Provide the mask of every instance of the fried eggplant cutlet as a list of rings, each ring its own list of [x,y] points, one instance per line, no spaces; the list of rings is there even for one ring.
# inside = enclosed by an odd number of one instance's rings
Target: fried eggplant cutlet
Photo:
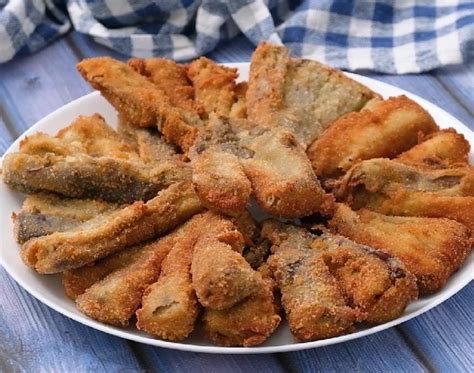
[[[202,235],[223,235],[230,240],[237,239],[237,246],[243,243],[243,237],[237,231],[232,222],[212,213],[208,212],[194,217],[176,231],[176,240],[170,252],[163,262],[162,271],[158,280],[147,289],[144,295],[141,308],[137,312],[137,328],[160,338],[168,340],[181,340],[186,338],[192,331],[200,309],[192,284],[192,280],[190,271],[195,244]],[[233,246],[233,242],[228,242]]]
[[[279,129],[270,130],[256,127],[256,125],[246,120],[230,120],[214,117],[207,124],[206,131],[201,134],[190,154],[193,170],[193,184],[197,193],[207,207],[229,214],[239,213],[249,202],[249,197],[253,193],[258,203],[267,213],[286,218],[297,218],[317,212],[329,213],[332,205],[332,197],[323,191],[302,148],[290,132]]]
[[[247,102],[248,118],[262,125],[272,128],[283,127],[293,132],[300,143],[305,148],[318,138],[332,121],[349,112],[358,111],[371,99],[379,96],[364,86],[347,77],[343,73],[315,61],[290,58],[287,48],[266,43],[261,43],[254,52],[251,59],[249,85],[247,93]]]
[[[166,236],[140,248],[126,259],[121,268],[117,269],[98,281],[94,283],[81,294],[77,296],[76,301],[77,308],[83,313],[95,320],[105,323],[120,326],[127,326],[131,317],[140,306],[143,294],[146,288],[157,280],[161,269],[161,263],[173,246],[173,237]]]
[[[385,322],[401,315],[410,300],[417,297],[417,289],[415,279],[397,259],[369,247],[358,244],[343,237],[326,232],[317,237],[305,229],[272,221],[268,221],[263,224],[262,235],[273,243],[274,254],[268,259],[269,267],[273,272],[282,294],[282,304],[286,312],[291,331],[297,340],[304,341],[333,337],[350,330],[355,322],[362,321],[373,323]]]
[[[337,210],[330,223],[330,227],[335,231],[359,243],[372,246],[398,258],[405,264],[406,268],[416,276],[420,294],[432,293],[443,287],[450,276],[462,265],[469,254],[473,243],[470,230],[463,225],[452,220],[441,218],[387,216],[364,209],[354,211],[344,204],[337,204]]]
[[[189,182],[185,181],[172,185],[159,193],[156,197],[146,203],[140,201],[113,212],[107,213],[85,222],[68,231],[56,232],[49,235],[31,239],[24,244],[21,251],[22,259],[26,264],[40,273],[54,273],[61,272],[67,269],[77,268],[105,257],[126,247],[140,243],[162,234],[178,225],[203,209]]]
[[[245,244],[242,234],[236,230],[223,234],[203,235],[197,240],[194,251],[191,268],[193,286],[200,303],[205,307],[218,310],[228,309],[248,297],[256,293],[261,286],[263,286],[261,279],[241,254]]]
[[[406,216],[446,217],[462,223],[474,230],[474,172],[471,166],[465,165],[459,165],[448,168],[438,169],[419,164],[407,164],[394,160],[380,158],[363,161],[351,168],[341,181],[337,190],[337,198],[346,201],[355,209],[364,207],[383,214]]]
[[[23,204],[21,212],[17,214],[13,214],[14,228],[14,232],[16,241],[21,244],[32,238],[48,235],[55,232],[65,231],[70,230],[84,222],[93,218],[99,215],[119,209],[120,205],[97,200],[85,199],[74,199],[66,198],[50,193],[35,193],[27,196]]]
[[[99,57],[82,60],[76,67],[85,80],[89,82],[93,88],[99,90],[104,97],[111,103],[126,122],[141,127],[157,127],[167,140],[176,145],[186,152],[196,139],[198,128],[202,123],[198,113],[183,105],[179,106],[176,102],[173,102],[164,90],[126,64],[108,57]]]
[[[133,263],[141,254],[143,251],[144,244],[140,244],[134,246],[128,247],[123,250],[88,265],[79,268],[66,270],[62,274],[62,281],[66,295],[72,300],[76,300],[78,296],[82,294],[95,283],[101,280],[110,274]]]
[[[274,295],[275,288],[275,284],[270,272],[266,265],[259,268],[258,275],[261,276],[261,283],[257,292],[239,303],[228,309],[222,310],[218,310],[206,308],[203,312],[202,318],[204,334],[209,340],[218,345],[225,346],[242,346],[246,347],[253,346],[263,343],[276,329],[280,323],[281,319],[279,315],[279,305]]]
[[[202,105],[208,114],[214,113],[220,116],[233,117],[244,117],[245,103],[246,84],[236,84],[236,80],[238,76],[237,69],[223,66],[217,64],[213,61],[205,57],[202,57],[193,61],[188,65],[187,70],[188,77],[192,82],[195,92],[195,100]]]
[[[100,199],[111,202],[130,203],[137,200],[147,200],[155,197],[158,192],[188,175],[191,169],[179,161],[171,161],[158,164],[148,164],[142,161],[137,153],[128,144],[113,138],[119,135],[105,124],[100,116],[80,117],[70,126],[60,131],[55,137],[40,133],[25,138],[20,145],[20,152],[8,154],[3,161],[3,179],[6,184],[15,189],[28,193],[44,191],[54,192],[67,197]],[[92,132],[95,126],[108,133],[103,136],[97,134],[98,130]]]
[[[404,96],[400,96],[377,102],[362,111],[349,113],[332,122],[328,129],[309,147],[307,153],[317,176],[324,178],[335,178],[341,176],[360,160],[383,157],[392,158],[415,145],[420,134],[426,135],[436,131],[438,127],[428,112],[415,102]]]
[[[172,144],[166,141],[163,136],[159,133],[157,129],[151,128],[141,128],[127,123],[123,120],[119,120],[118,129],[119,134],[132,146],[144,162],[160,162],[180,159],[182,155],[177,153],[177,148]]]
[[[143,59],[133,58],[128,61],[128,65],[132,67],[135,71],[148,78],[153,84],[167,95],[172,105],[181,108],[185,109],[190,112],[194,112],[202,117],[205,113],[205,109],[202,104],[195,100],[195,89],[188,77],[186,67],[171,60],[162,58],[153,58]]]
[[[457,163],[463,163],[467,164],[470,150],[470,145],[463,135],[458,133],[453,128],[449,128],[438,131],[427,136],[421,136],[418,144],[398,156],[399,161],[410,163],[424,163],[433,166]]]

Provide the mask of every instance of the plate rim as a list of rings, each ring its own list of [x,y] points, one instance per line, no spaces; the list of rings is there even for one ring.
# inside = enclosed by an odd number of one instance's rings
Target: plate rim
[[[3,248],[0,252],[0,264],[17,283],[32,296],[53,310],[77,322],[102,332],[129,340],[159,347],[191,352],[227,354],[246,354],[251,353],[255,354],[289,352],[309,349],[336,344],[368,336],[408,321],[436,307],[457,293],[474,279],[474,263],[473,252],[463,265],[463,270],[471,270],[471,277],[462,278],[447,291],[440,291],[435,298],[419,309],[389,322],[378,325],[346,335],[309,342],[300,342],[275,346],[233,347],[227,347],[190,344],[186,343],[165,341],[148,336],[135,335],[115,327],[100,323],[89,318],[85,315],[74,313],[44,296],[41,291],[36,289],[14,273],[7,263],[3,259]],[[370,87],[376,85],[388,90],[398,90],[417,102],[425,109],[431,108],[435,110],[440,111],[459,127],[463,130],[462,132],[472,146],[474,146],[474,133],[469,128],[447,111],[425,99],[406,90],[372,78],[353,73],[344,72],[349,77]],[[92,99],[96,96],[101,97],[100,92],[94,91],[74,100],[58,108],[39,120],[19,136],[6,150],[0,158],[2,163],[4,156],[17,148],[20,141],[25,137],[36,131],[42,123],[50,121],[53,116],[76,105],[81,105],[82,101]],[[250,64],[246,62],[239,63],[228,63],[222,64],[231,67],[248,69]]]

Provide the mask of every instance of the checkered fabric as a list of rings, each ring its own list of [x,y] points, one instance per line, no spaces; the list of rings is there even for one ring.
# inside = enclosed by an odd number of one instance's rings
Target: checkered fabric
[[[286,0],[169,0],[165,1],[147,0],[0,0],[0,62],[7,61],[17,54],[34,52],[73,27],[78,31],[91,36],[98,42],[126,55],[143,57],[162,56],[180,60],[186,60],[208,53],[241,32],[256,46],[261,39],[286,44],[294,55],[314,58],[334,66],[348,70],[367,69],[389,73],[412,73],[426,71],[440,66],[470,61],[474,55],[474,1],[460,0],[337,1],[317,0],[290,1]]]

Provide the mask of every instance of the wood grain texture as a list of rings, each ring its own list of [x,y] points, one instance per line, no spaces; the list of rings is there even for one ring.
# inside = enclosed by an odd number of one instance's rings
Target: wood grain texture
[[[253,372],[269,372],[276,373],[283,372],[287,369],[277,360],[276,355],[225,355],[198,353],[183,352],[143,345],[141,345],[138,353],[145,365],[161,372],[190,372],[197,373],[240,372],[244,373]]]
[[[474,104],[473,106],[474,98],[473,90],[474,86],[474,63],[458,66],[451,66],[438,69],[434,71],[434,75],[443,85],[466,109],[472,115],[474,115]]]
[[[427,369],[406,344],[404,340],[396,333],[394,329],[390,329],[364,338],[336,345],[296,352],[287,353],[283,354],[283,358],[289,368],[293,371],[318,372],[341,372],[345,371],[360,372],[387,372],[391,371],[404,372],[423,372]]]
[[[61,40],[56,42],[32,56],[17,58],[5,64],[0,65],[0,94],[3,108],[14,124],[16,129],[21,133],[46,115],[67,103],[91,91],[88,85],[81,79],[76,71],[75,66],[77,59],[65,42]]]
[[[473,330],[474,310],[472,304],[474,297],[474,283],[472,283],[441,305],[430,311],[401,326],[403,333],[411,342],[417,353],[423,355],[426,363],[434,370],[440,372],[465,372],[472,371],[474,364],[474,345]]]
[[[0,268],[0,372],[70,372],[104,370],[115,372],[124,371],[140,371],[142,368],[127,343],[118,337],[113,337],[80,324],[65,317],[47,307],[28,294],[11,279],[3,268]]]

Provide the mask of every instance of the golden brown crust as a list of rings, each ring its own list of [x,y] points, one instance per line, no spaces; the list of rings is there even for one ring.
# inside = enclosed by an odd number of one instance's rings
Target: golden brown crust
[[[141,160],[147,163],[154,162],[160,162],[180,159],[183,156],[177,152],[177,147],[166,141],[164,137],[155,129],[151,128],[142,128],[126,123],[126,121],[119,117],[118,131],[121,136],[127,141],[129,145],[135,149]]]
[[[194,100],[195,93],[194,88],[188,78],[186,71],[186,67],[172,60],[161,58],[151,58],[145,59],[133,58],[127,61],[129,66],[142,75],[145,76],[168,96],[172,105],[177,106],[189,111],[194,112],[200,116],[204,115],[204,107]]]
[[[79,225],[83,222],[91,219],[100,214],[106,213],[118,209],[120,205],[97,200],[85,199],[74,199],[64,198],[55,194],[47,193],[36,193],[27,196],[23,204],[21,212],[13,215],[15,237],[18,243],[23,243],[34,237],[44,236],[59,231],[64,231],[69,230]]]
[[[405,96],[397,96],[373,104],[369,110],[365,109],[359,112],[349,113],[332,122],[328,129],[310,146],[307,152],[309,158],[318,177],[337,177],[343,174],[358,161],[371,158],[386,157],[391,158],[408,149],[417,143],[418,135],[427,135],[437,130],[437,126],[429,113],[416,103]]]
[[[23,245],[21,253],[23,259],[26,264],[40,273],[56,273],[68,269],[77,268],[102,258],[129,246],[145,241],[165,232],[181,223],[196,213],[202,210],[202,206],[192,189],[188,181],[174,184],[146,203],[138,202],[117,211],[96,218],[85,223],[73,230],[64,232],[57,232],[50,235],[32,239]]]
[[[310,164],[302,148],[290,132],[277,130],[271,131],[265,131],[255,136],[243,133],[239,135],[241,139],[241,144],[247,149],[254,153],[252,157],[241,160],[245,173],[250,181],[258,204],[268,213],[276,216],[288,218],[296,218],[310,215],[316,212],[330,214],[334,198],[324,192],[315,176]]]
[[[464,163],[468,164],[468,158],[470,150],[470,145],[463,135],[458,133],[453,128],[449,128],[438,131],[427,136],[420,136],[419,140],[419,144],[406,151],[397,157],[401,161],[411,163],[423,163],[434,166],[446,164]]]
[[[347,173],[338,186],[337,195],[339,199],[347,201],[355,210],[364,207],[377,212],[390,215],[437,217],[444,217],[459,221],[474,230],[474,172],[472,167],[460,164],[449,168],[435,169],[419,164],[405,164],[399,161],[384,159],[374,159],[364,161],[356,165]]]
[[[249,86],[247,97],[248,114],[249,118],[259,124],[273,128],[277,126],[283,127],[293,132],[300,143],[305,148],[321,135],[329,123],[348,112],[360,110],[366,102],[377,95],[366,87],[350,79],[339,71],[314,61],[290,58],[286,48],[265,43],[261,43],[254,52],[251,60]]]
[[[217,237],[213,236],[201,237],[195,245],[191,269],[193,285],[200,303],[205,307],[212,309],[221,310],[228,309],[252,295],[256,293],[262,284],[254,271],[240,253],[243,249],[244,245],[244,238],[240,233],[236,232],[238,237],[233,246],[238,246],[236,252],[229,243],[223,242]]]
[[[330,223],[331,228],[354,241],[374,247],[397,257],[405,264],[406,268],[416,276],[419,288],[421,294],[432,293],[443,287],[451,274],[461,266],[470,252],[473,243],[470,230],[464,226],[452,220],[416,217],[387,216],[366,210],[353,211],[346,205],[339,203],[336,212]]]
[[[117,133],[106,125],[100,116],[94,115],[90,117],[81,116],[69,126],[61,130],[55,137],[40,133],[28,137],[22,140],[19,153],[11,153],[6,156],[3,163],[3,178],[5,183],[26,193],[45,191],[54,192],[68,197],[79,198],[97,198],[112,202],[121,202],[130,203],[137,200],[147,200],[154,197],[159,191],[180,179],[190,170],[180,162],[144,163],[134,149]]]
[[[195,113],[186,109],[173,106],[168,96],[153,83],[126,64],[108,57],[85,59],[78,64],[77,68],[81,75],[110,102],[127,122],[142,127],[156,126],[167,139],[185,151],[189,149],[197,135],[197,128],[200,124],[199,116]]]
[[[209,234],[221,234],[225,236],[229,227],[233,228],[233,224],[217,215],[208,212],[194,217],[173,233],[176,237],[174,245],[169,254],[165,259],[162,266],[162,272],[157,282],[153,284],[146,290],[142,302],[142,306],[137,312],[137,328],[160,338],[168,340],[183,340],[192,332],[200,307],[193,288],[190,270],[195,243],[201,236]]]
[[[205,57],[202,57],[195,60],[188,65],[187,70],[188,75],[194,87],[196,101],[202,104],[208,114],[215,113],[218,115],[229,116],[233,106],[237,100],[236,87],[235,81],[238,75],[237,69],[223,66],[217,64],[213,61]]]
[[[221,346],[239,346],[248,347],[258,345],[264,342],[276,329],[282,318],[278,315],[279,307],[273,294],[275,285],[273,280],[267,270],[261,268],[259,272],[261,285],[258,290],[258,292],[229,309],[221,310],[205,309],[202,318],[204,333],[206,337],[214,343]]]
[[[312,237],[303,233],[298,229],[275,222],[270,221],[263,224],[262,236],[270,240],[275,246],[273,247],[274,253],[267,261],[282,295],[281,301],[286,313],[291,332],[297,341],[308,341],[332,337],[339,335],[350,330],[355,322],[363,316],[360,312],[347,306],[346,301],[336,279],[330,272],[318,250],[312,250],[310,246]]]
[[[197,194],[205,206],[213,210],[219,211],[228,215],[235,215],[245,210],[249,202],[251,191],[251,185],[244,172],[238,158],[234,155],[217,149],[208,149],[192,159],[193,177],[192,175],[193,186]]]
[[[236,85],[235,90],[235,94],[236,100],[233,104],[229,114],[229,118],[247,118],[247,112],[246,95],[248,88],[248,82],[241,82]]]
[[[327,232],[312,242],[312,247],[321,251],[322,256],[330,272],[337,280],[340,287],[345,295],[347,303],[365,315],[363,321],[367,323],[383,323],[394,319],[402,315],[409,302],[418,297],[418,290],[415,277],[405,267],[401,262],[396,259],[367,246],[360,245],[344,237],[331,234]]]
[[[139,245],[130,247],[111,255],[92,264],[75,269],[67,270],[62,273],[62,282],[67,296],[71,299],[75,301],[78,296],[82,294],[95,283],[103,279],[111,273],[127,266],[134,261],[142,253],[143,245]]]
[[[76,307],[83,313],[95,320],[112,325],[123,326],[127,326],[131,317],[140,305],[143,293],[148,286],[157,280],[161,269],[161,263],[172,247],[173,241],[169,237],[165,237],[154,242],[146,245],[141,249],[139,254],[127,265],[113,272],[86,289],[85,292],[78,296],[76,300]]]

